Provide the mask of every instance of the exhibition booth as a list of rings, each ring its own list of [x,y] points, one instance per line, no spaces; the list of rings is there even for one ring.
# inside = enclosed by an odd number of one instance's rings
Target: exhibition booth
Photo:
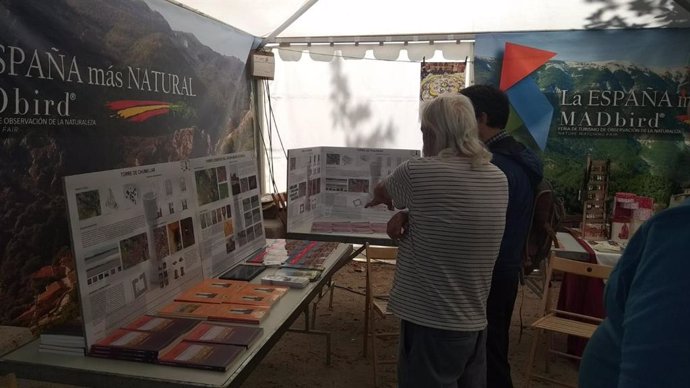
[[[690,195],[690,12],[687,2],[676,1],[673,7],[622,1],[609,8],[590,2],[541,2],[529,0],[501,8],[493,1],[459,7],[442,0],[409,9],[393,2],[281,1],[266,9],[266,2],[244,1],[217,7],[212,2],[153,0],[33,1],[0,3],[0,207],[0,325],[29,327],[38,339],[0,355],[0,375],[13,373],[22,378],[94,386],[239,386],[287,330],[326,337],[325,361],[330,364],[331,332],[315,330],[309,317],[339,270],[370,245],[395,245],[385,232],[391,213],[384,205],[365,209],[375,186],[405,160],[421,156],[419,102],[475,84],[494,84],[507,94],[512,110],[506,130],[542,157],[546,175],[565,208],[570,228],[559,233],[555,251],[569,259],[614,266],[633,232],[657,211],[677,204]],[[577,310],[604,316],[600,305],[582,302],[600,298],[604,286],[572,282],[560,302]],[[285,232],[280,239],[267,238],[266,209],[278,209]],[[290,329],[299,316],[305,316],[305,330]]]

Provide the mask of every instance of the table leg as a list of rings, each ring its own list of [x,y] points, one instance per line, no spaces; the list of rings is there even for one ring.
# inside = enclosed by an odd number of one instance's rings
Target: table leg
[[[326,337],[326,364],[331,366],[332,341],[331,333],[327,331],[320,331],[314,330],[310,328],[309,319],[309,308],[308,306],[304,309],[305,321],[305,328],[301,330],[299,329],[288,329],[289,332],[311,335],[317,335]]]

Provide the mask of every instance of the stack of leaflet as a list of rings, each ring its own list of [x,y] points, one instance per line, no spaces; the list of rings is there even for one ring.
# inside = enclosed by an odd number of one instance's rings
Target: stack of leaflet
[[[246,282],[232,281],[217,279],[210,279],[205,281],[176,297],[174,302],[160,310],[159,314],[164,316],[193,318],[207,320],[254,324],[259,324],[269,312],[271,306],[276,302],[287,292],[287,288],[281,287],[251,284]]]
[[[263,284],[292,287],[293,288],[304,288],[309,283],[318,279],[321,275],[322,271],[316,270],[307,270],[287,268],[283,268],[270,275],[263,276],[261,280]]]
[[[253,264],[261,264],[267,266],[280,266],[288,257],[288,253],[286,250],[286,244],[288,240],[282,239],[267,239],[267,246],[258,252],[252,257],[245,261],[246,263]]]
[[[175,298],[175,301],[182,302],[207,303],[214,304],[220,304],[227,300],[230,296],[235,294],[241,290],[248,282],[240,281],[217,279],[207,279],[192,287]]]
[[[251,324],[259,324],[268,313],[269,307],[259,306],[220,304],[184,302],[173,302],[160,310],[159,314],[164,316],[177,317],[185,317],[198,319],[220,321]]]
[[[282,297],[286,293],[288,289],[283,287],[276,287],[254,284],[246,284],[241,290],[228,298],[227,303],[240,305],[263,306],[270,307]]]
[[[183,337],[181,342],[159,358],[159,363],[164,364],[198,368],[225,371],[235,358],[258,339],[263,334],[263,329],[256,327],[237,326],[206,322],[202,322]]]
[[[122,329],[117,329],[111,335],[92,345],[90,355],[98,357],[111,358],[152,363],[158,361],[158,356],[174,343],[180,334],[172,331],[154,332],[150,332]]]
[[[187,367],[220,371],[225,372],[231,363],[244,351],[244,348],[237,346],[212,343],[202,343],[187,341],[181,341],[174,346],[171,350],[162,355],[159,359],[159,364]]]
[[[298,277],[303,277],[307,279],[311,282],[318,280],[321,277],[322,271],[317,270],[299,269],[283,268],[275,272],[276,275],[280,275]]]
[[[300,277],[281,275],[274,274],[264,276],[261,280],[262,284],[269,285],[281,286],[293,288],[302,288],[306,287],[309,283],[309,279],[305,277]]]
[[[327,258],[337,247],[339,243],[307,241],[292,241],[288,240],[285,247],[288,253],[287,259],[283,262],[282,267],[309,270],[314,270],[323,271],[325,268],[325,262]]]
[[[215,343],[240,346],[246,348],[250,347],[263,333],[263,329],[259,327],[239,326],[215,322],[203,322],[198,325],[184,337],[184,340],[196,342]]]
[[[311,282],[320,278],[326,259],[338,245],[337,243],[324,243],[312,241],[294,240],[268,240],[266,248],[247,261],[250,264],[279,265],[283,268],[272,274],[265,275],[261,279],[262,284],[295,288],[304,288]]]
[[[121,359],[125,360],[206,369],[220,371],[226,371],[238,357],[262,335],[263,329],[256,327],[236,326],[211,322],[202,322],[192,319],[163,317],[146,315],[123,328],[118,329],[91,347],[90,355],[98,357]]]
[[[198,321],[190,319],[168,318],[146,315],[127,326],[116,330],[108,336],[91,346],[90,354],[99,357],[123,359],[133,361],[156,362],[160,355],[176,345],[181,334],[186,333],[199,323]]]
[[[266,247],[247,260],[246,263],[253,264],[262,264],[266,266],[281,266],[298,268],[324,270],[323,263],[328,256],[338,247],[338,243],[332,242],[321,242],[300,240],[268,239]],[[367,228],[374,228],[373,224],[367,223]]]
[[[83,356],[85,352],[85,339],[82,324],[80,323],[59,325],[46,330],[40,335],[39,352],[60,354],[67,355],[76,355]]]

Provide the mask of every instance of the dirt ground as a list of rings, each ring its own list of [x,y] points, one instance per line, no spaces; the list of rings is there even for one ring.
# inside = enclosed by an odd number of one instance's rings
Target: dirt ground
[[[258,388],[289,387],[299,388],[328,387],[338,388],[365,387],[375,387],[370,350],[368,358],[363,357],[363,318],[365,281],[364,262],[351,262],[340,270],[334,277],[335,284],[333,308],[329,310],[327,296],[317,304],[316,329],[332,332],[332,364],[326,365],[326,354],[325,337],[286,332],[243,384],[242,388]],[[510,357],[515,387],[521,387],[524,381],[523,376],[532,338],[531,329],[525,329],[520,339],[520,310],[522,315],[522,322],[526,325],[535,319],[539,304],[538,297],[528,290],[521,288],[518,295],[511,330],[511,344]],[[564,382],[577,382],[577,367],[568,360],[552,359],[549,375]],[[390,282],[394,269],[393,265],[374,265],[374,287],[381,290]],[[395,366],[387,366],[379,376],[379,387],[395,387]],[[390,357],[395,356],[397,343],[391,340],[379,344],[379,352]],[[397,322],[393,316],[377,321],[377,327],[387,331],[397,330]],[[68,386],[20,380],[19,387],[41,388],[46,387],[68,387]],[[305,325],[302,317],[293,324],[294,329],[302,329]],[[543,372],[544,356],[540,353],[537,364]],[[534,382],[532,387],[543,388],[551,385]],[[564,339],[555,338],[557,345],[562,344]]]
[[[321,337],[287,332],[241,387],[254,388],[292,387],[298,388],[317,387],[349,388],[354,387],[375,387],[370,350],[368,359],[363,357],[363,321],[365,278],[364,263],[351,262],[334,276],[335,284],[333,310],[328,310],[328,299],[324,298],[317,306],[316,328],[333,332],[332,355],[332,366],[325,365],[325,340]],[[512,321],[510,359],[515,388],[523,386],[525,366],[533,334],[527,327],[520,338],[520,310],[522,310],[522,322],[526,325],[534,320],[539,308],[539,298],[528,290],[520,288]],[[562,359],[551,359],[549,376],[565,382],[575,383],[577,379],[577,368],[572,362]],[[394,268],[389,265],[376,265],[373,278],[378,279],[374,286],[380,288],[390,281]],[[379,387],[395,387],[395,366],[390,366],[379,377]],[[382,331],[396,330],[398,325],[394,316],[376,322]],[[389,341],[388,346],[382,346],[386,355],[395,356],[397,343]],[[537,360],[542,373],[544,366],[544,355],[539,353]],[[535,381],[532,387],[543,388],[552,386]],[[300,317],[292,327],[302,328],[304,323]],[[556,346],[564,344],[565,338],[555,338]]]

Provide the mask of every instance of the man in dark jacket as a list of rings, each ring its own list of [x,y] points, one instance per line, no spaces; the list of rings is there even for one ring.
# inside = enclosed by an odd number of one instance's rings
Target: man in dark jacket
[[[479,128],[479,136],[493,154],[492,163],[501,169],[508,179],[509,197],[504,235],[493,273],[491,288],[487,304],[487,376],[488,388],[513,388],[508,359],[509,331],[513,309],[516,298],[526,237],[531,224],[531,216],[536,187],[543,177],[542,163],[536,154],[507,134],[504,130],[509,114],[509,102],[507,96],[497,88],[487,85],[475,85],[462,90],[461,93],[470,98],[474,106]]]

